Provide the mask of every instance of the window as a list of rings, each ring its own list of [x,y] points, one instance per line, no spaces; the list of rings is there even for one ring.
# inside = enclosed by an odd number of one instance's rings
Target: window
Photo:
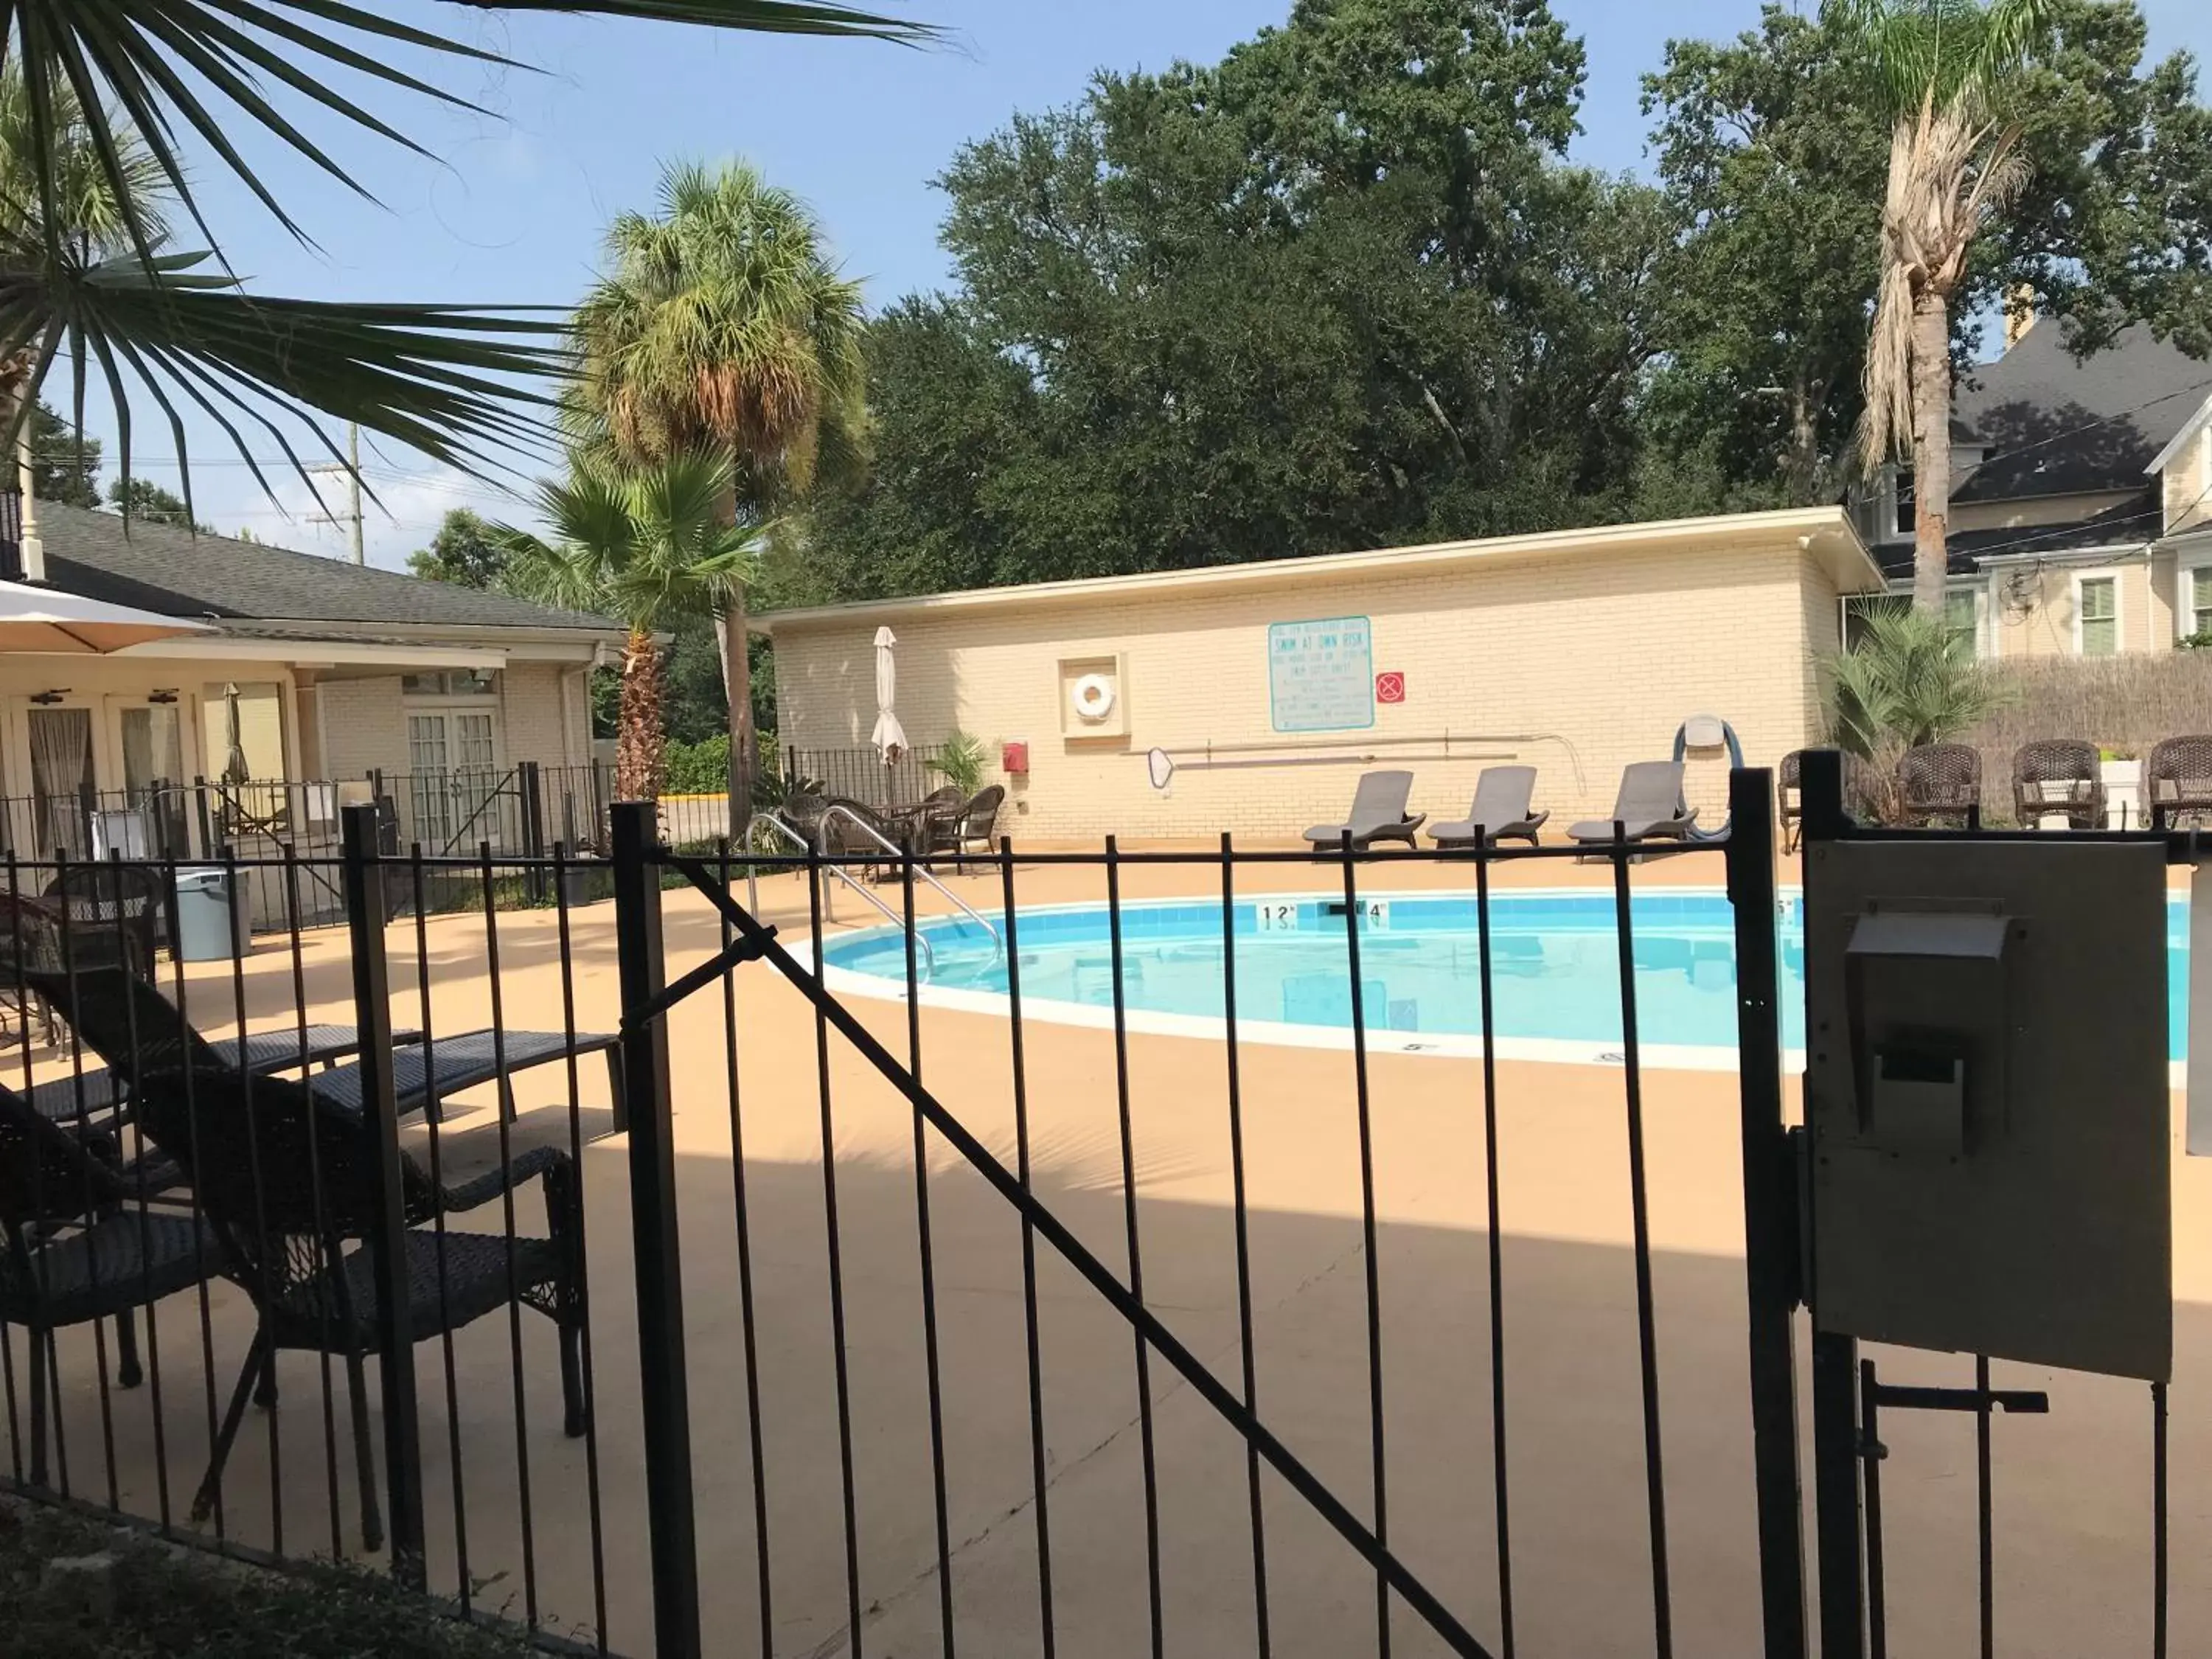
[[[1915,537],[1917,512],[1913,468],[1905,465],[1895,467],[1893,489],[1893,501],[1892,538],[1908,539]]]
[[[1979,628],[1977,593],[1972,589],[1951,589],[1945,595],[1945,625],[1956,653],[1969,659],[1978,656]]]
[[[402,678],[403,694],[411,696],[465,696],[493,695],[496,690],[495,674],[492,670],[434,672],[404,675]]]
[[[2076,578],[2076,628],[2078,653],[2084,656],[2115,655],[2118,647],[2118,624],[2116,576]]]
[[[2212,635],[2212,566],[2183,569],[2181,598],[2183,608],[2177,629],[2182,641]]]

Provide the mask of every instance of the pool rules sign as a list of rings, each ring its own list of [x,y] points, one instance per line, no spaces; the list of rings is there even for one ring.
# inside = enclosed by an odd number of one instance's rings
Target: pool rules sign
[[[1275,623],[1268,628],[1267,646],[1272,726],[1279,732],[1304,732],[1367,729],[1375,724],[1376,685],[1370,622],[1365,616]]]

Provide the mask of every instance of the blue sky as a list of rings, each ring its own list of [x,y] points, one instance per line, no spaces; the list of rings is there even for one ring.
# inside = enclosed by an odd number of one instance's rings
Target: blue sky
[[[605,21],[526,17],[402,0],[394,12],[536,67],[535,71],[445,63],[431,76],[490,112],[443,111],[400,94],[372,94],[373,106],[420,138],[434,155],[416,158],[319,119],[304,121],[376,195],[381,206],[362,202],[264,139],[248,152],[319,246],[298,245],[210,161],[198,168],[204,207],[237,269],[261,291],[320,297],[568,303],[591,278],[604,223],[619,210],[650,204],[663,158],[744,155],[813,203],[849,273],[864,279],[872,306],[949,279],[936,234],[944,200],[929,183],[963,142],[994,131],[1012,115],[1074,100],[1096,67],[1158,68],[1178,58],[1206,60],[1287,14],[1288,0],[1120,0],[1103,5],[991,0],[921,0],[904,10],[956,32],[952,48],[919,52],[868,43],[780,39]],[[1574,159],[1612,170],[1645,165],[1638,77],[1657,64],[1669,36],[1731,34],[1756,20],[1756,0],[1662,6],[1631,0],[1553,0],[1589,51],[1589,76]],[[389,447],[363,459],[388,512],[371,510],[368,539],[373,562],[396,565],[427,538],[447,506],[520,517],[522,507],[485,485]],[[295,482],[273,506],[211,431],[192,435],[194,492],[203,520],[303,548],[338,552],[343,538],[311,521],[312,502]],[[2212,9],[2201,0],[2142,0],[2156,55],[2180,47],[2212,57]],[[173,485],[177,468],[150,403],[138,405],[137,473]],[[88,404],[89,427],[112,438],[104,412]]]

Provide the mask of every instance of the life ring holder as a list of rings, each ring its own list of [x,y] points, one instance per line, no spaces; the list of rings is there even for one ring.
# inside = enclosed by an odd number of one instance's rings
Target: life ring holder
[[[1108,719],[1113,711],[1116,698],[1115,686],[1108,676],[1091,672],[1077,678],[1071,689],[1071,702],[1076,717],[1088,724],[1098,724]]]

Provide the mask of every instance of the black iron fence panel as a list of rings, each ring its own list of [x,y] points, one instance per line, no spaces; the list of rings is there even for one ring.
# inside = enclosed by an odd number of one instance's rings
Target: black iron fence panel
[[[944,752],[939,745],[904,750],[888,763],[874,747],[807,748],[787,746],[784,751],[784,774],[787,785],[811,787],[809,792],[851,799],[876,809],[911,805],[946,783],[935,764]]]

